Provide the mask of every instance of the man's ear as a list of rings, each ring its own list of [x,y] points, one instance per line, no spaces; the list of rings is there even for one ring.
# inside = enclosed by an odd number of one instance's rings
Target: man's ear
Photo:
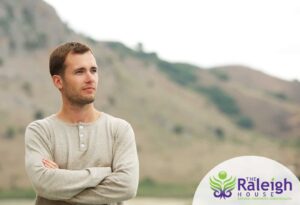
[[[52,78],[53,82],[56,88],[57,87],[60,91],[63,87],[62,77],[59,75],[53,75]]]

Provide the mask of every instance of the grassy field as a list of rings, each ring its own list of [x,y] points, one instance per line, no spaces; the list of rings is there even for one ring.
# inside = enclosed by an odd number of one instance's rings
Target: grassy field
[[[136,198],[126,202],[126,205],[151,205],[155,204],[164,205],[189,205],[193,202],[191,200],[185,199],[173,199],[149,198]],[[0,205],[34,205],[34,200],[24,199],[9,199],[5,200],[0,200]]]
[[[187,205],[192,203],[193,194],[196,189],[196,185],[169,184],[161,184],[149,179],[145,179],[140,182],[137,197],[134,199],[127,202],[126,205],[151,205],[155,204],[166,205]],[[28,189],[0,190],[0,205],[34,205],[35,192],[30,188]]]
[[[142,198],[166,198],[185,199],[192,198],[197,187],[197,185],[195,184],[177,184],[159,183],[152,180],[148,178],[145,179],[141,181],[140,181],[138,190],[137,197]],[[35,198],[35,192],[30,188],[26,189],[18,189],[4,190],[0,190],[0,200],[9,199],[27,199],[31,200]]]

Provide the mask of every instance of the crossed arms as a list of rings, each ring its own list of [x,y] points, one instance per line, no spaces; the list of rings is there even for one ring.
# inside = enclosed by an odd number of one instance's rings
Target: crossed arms
[[[50,141],[45,131],[41,131],[41,125],[32,122],[26,129],[25,138],[25,160],[26,170],[34,188],[38,195],[47,199],[65,201],[69,203],[90,204],[107,204],[127,200],[135,196],[138,184],[138,162],[134,134],[130,125],[128,124],[121,129],[114,144],[114,151],[112,163],[112,167],[92,167],[80,170],[74,170],[60,169],[53,160],[50,145]]]

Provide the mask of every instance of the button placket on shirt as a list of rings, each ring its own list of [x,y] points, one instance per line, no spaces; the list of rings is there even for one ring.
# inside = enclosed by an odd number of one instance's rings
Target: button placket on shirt
[[[84,125],[81,123],[78,124],[78,128],[79,142],[80,150],[85,150],[87,146],[86,143],[84,132]]]

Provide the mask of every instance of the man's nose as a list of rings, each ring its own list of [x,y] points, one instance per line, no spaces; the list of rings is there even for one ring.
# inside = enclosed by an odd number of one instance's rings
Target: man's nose
[[[86,80],[87,82],[94,81],[95,81],[96,75],[93,73],[89,71],[86,73]]]

